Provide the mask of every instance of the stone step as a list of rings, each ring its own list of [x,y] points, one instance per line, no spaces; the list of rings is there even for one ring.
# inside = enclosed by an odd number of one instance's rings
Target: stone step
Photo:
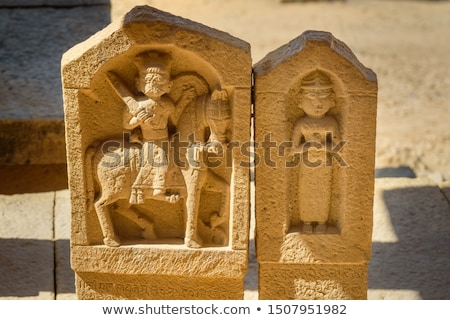
[[[0,165],[44,165],[65,163],[64,121],[60,71],[62,54],[69,48],[91,36],[110,22],[110,6],[108,0],[48,0],[34,1],[28,0],[16,1],[1,0],[0,5],[0,32],[2,36],[0,48],[0,74],[2,81],[0,88],[0,144],[2,151],[0,158]],[[32,10],[27,6],[33,6]]]

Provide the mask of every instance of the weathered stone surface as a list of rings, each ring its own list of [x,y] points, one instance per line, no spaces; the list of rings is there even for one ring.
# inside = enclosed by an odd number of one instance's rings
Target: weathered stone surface
[[[1,238],[8,238],[46,240],[51,240],[53,237],[53,214],[54,192],[46,192],[44,193],[29,194],[24,196],[20,195],[0,195],[2,205],[0,207],[2,225]],[[23,220],[18,220],[18,216],[23,217]]]
[[[367,284],[367,264],[370,258],[371,245],[377,88],[376,75],[361,64],[346,45],[327,32],[307,31],[289,43],[269,54],[255,65],[255,138],[259,163],[256,167],[256,236],[257,258],[262,268],[259,274],[260,298],[293,299],[297,281],[301,279],[311,284],[309,273],[316,275],[316,279],[338,283],[326,297],[361,299],[366,298]],[[291,268],[292,274],[274,288],[269,280],[277,268],[273,266],[278,264],[280,269]],[[355,265],[352,271],[340,273],[332,271],[343,266]],[[284,288],[285,295],[274,294],[279,288]],[[317,283],[316,290],[321,290],[321,283]],[[353,284],[346,283],[353,278]]]
[[[250,49],[248,44],[227,34],[143,5],[134,9],[120,19],[64,54],[62,62],[68,163],[72,205],[72,265],[77,275],[77,293],[80,298],[137,298],[126,287],[145,284],[140,299],[217,299],[242,299],[248,252],[249,222],[249,169],[241,164],[247,161],[239,147],[249,141],[251,66]],[[230,288],[225,295],[224,288],[227,284]]]
[[[79,299],[131,299],[135,300],[142,299],[164,300],[168,297],[177,297],[177,300],[225,300],[232,299],[234,300],[243,295],[243,283],[241,278],[227,278],[217,277],[212,280],[212,278],[198,277],[193,276],[176,278],[157,275],[152,275],[142,276],[126,274],[116,277],[113,283],[110,277],[102,273],[98,274],[85,274],[77,273],[76,283]]]
[[[259,299],[268,300],[290,299],[305,300],[352,300],[356,298],[361,298],[367,295],[367,263],[351,263],[339,264],[319,263],[311,264],[267,263],[263,262],[259,264]]]
[[[76,270],[77,278],[77,292],[80,299],[104,298],[108,297],[124,299],[238,299],[243,299],[244,285],[243,276],[246,272],[247,266],[247,256],[245,251],[239,250],[231,251],[227,249],[221,250],[210,249],[186,250],[181,246],[174,246],[162,245],[158,248],[141,245],[132,247],[108,248],[109,249],[82,246],[72,247],[72,267]]]
[[[344,2],[347,0],[282,0],[279,2],[284,3],[301,2],[328,2],[337,1]]]

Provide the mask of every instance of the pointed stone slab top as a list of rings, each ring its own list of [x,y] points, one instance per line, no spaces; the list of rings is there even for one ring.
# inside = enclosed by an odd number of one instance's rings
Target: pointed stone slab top
[[[324,63],[330,64],[335,63],[341,59],[350,64],[360,72],[367,81],[376,83],[377,79],[376,74],[370,69],[364,67],[346,44],[336,38],[329,32],[308,30],[286,44],[266,55],[262,60],[255,64],[254,71],[258,76],[264,76],[272,72],[279,71],[279,68],[283,68],[281,65],[293,66],[291,65],[296,62],[295,58],[299,55],[308,55],[310,51],[320,50],[319,47],[327,47],[337,55],[336,59],[329,59],[330,57],[326,55],[312,55],[308,57],[308,61],[301,61],[304,66],[320,65]]]
[[[175,15],[147,6],[137,6],[125,15],[91,37],[66,52],[62,58],[63,87],[68,88],[88,88],[93,77],[100,68],[112,58],[128,51],[131,54],[146,47],[159,48],[157,47],[172,45],[176,43],[178,47],[195,54],[207,61],[221,73],[240,78],[237,85],[246,87],[250,86],[247,73],[242,71],[241,63],[251,64],[250,51],[250,45],[246,42],[223,32]],[[235,80],[224,76],[224,86],[231,82],[236,85]]]

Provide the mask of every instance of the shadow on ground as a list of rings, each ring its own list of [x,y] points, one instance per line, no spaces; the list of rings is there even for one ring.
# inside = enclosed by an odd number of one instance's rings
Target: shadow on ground
[[[8,239],[2,238],[0,241],[0,264],[1,268],[0,277],[0,297],[12,297],[16,298],[35,297],[40,297],[46,299],[55,299],[55,294],[71,293],[75,293],[73,273],[70,268],[69,257],[70,240],[59,240],[55,241],[49,240],[23,239]]]
[[[450,299],[450,212],[447,200],[437,187],[431,187],[403,188],[383,191],[382,196],[390,217],[393,228],[397,237],[397,242],[374,242],[372,248],[372,257],[369,267],[369,289],[402,290],[413,290],[419,292],[422,299]]]

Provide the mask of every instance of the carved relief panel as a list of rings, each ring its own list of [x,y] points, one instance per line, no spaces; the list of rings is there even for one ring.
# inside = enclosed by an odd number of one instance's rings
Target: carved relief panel
[[[104,282],[91,269],[90,262],[77,259],[77,252],[97,248],[92,256],[99,254],[104,246],[104,254],[133,262],[133,255],[148,255],[149,261],[141,281],[157,284],[162,280],[160,266],[150,255],[166,255],[167,261],[179,261],[179,255],[193,255],[193,248],[211,256],[210,262],[217,260],[217,277],[223,269],[229,279],[229,270],[235,271],[230,280],[238,295],[243,294],[243,279],[246,263],[249,216],[248,208],[249,170],[238,165],[245,158],[234,148],[232,143],[249,141],[251,65],[249,45],[227,34],[149,7],[137,7],[123,17],[121,24],[114,23],[64,55],[62,72],[63,76],[68,153],[73,210],[72,217],[72,256],[73,266],[79,278],[79,296],[90,297],[97,292],[88,283]],[[207,282],[214,275],[199,271],[205,267],[199,259],[190,270],[181,268],[179,273],[173,270],[161,272],[181,277],[195,275],[201,278],[196,284]],[[115,270],[107,282],[114,283],[115,274],[130,275],[126,263],[121,270]],[[211,298],[220,293],[206,290],[198,293],[200,297]],[[115,297],[115,292],[104,292],[96,297]],[[216,254],[218,249],[222,251],[228,258]],[[177,294],[182,296],[184,281]],[[160,297],[149,292],[147,298]],[[229,262],[235,265],[230,270]]]
[[[259,263],[260,299],[285,299],[308,298],[297,290],[299,283],[314,287],[309,298],[314,298],[324,284],[329,284],[334,297],[364,298],[367,290],[367,264],[370,258],[371,242],[374,171],[377,83],[375,74],[361,64],[346,45],[327,32],[307,31],[300,36],[269,54],[254,66],[255,84],[255,142],[261,163],[256,169],[256,236],[257,258]],[[271,279],[281,276],[280,270],[288,270],[289,278],[285,276],[279,286],[284,288],[284,294],[278,295]],[[351,278],[331,271],[347,265],[356,274]],[[313,279],[308,274],[316,275]]]

